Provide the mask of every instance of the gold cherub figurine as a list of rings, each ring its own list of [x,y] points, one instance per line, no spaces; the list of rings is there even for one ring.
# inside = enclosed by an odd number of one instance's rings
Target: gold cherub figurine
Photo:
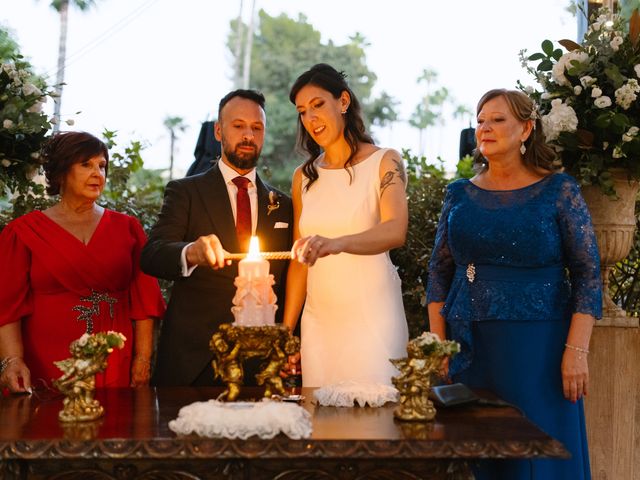
[[[216,378],[220,378],[225,383],[227,387],[217,399],[220,400],[235,401],[239,394],[243,381],[244,373],[240,353],[241,344],[237,340],[231,348],[229,336],[225,334],[229,331],[227,324],[211,337],[210,347],[214,352],[215,357],[211,364]]]
[[[94,397],[95,391],[95,374],[105,370],[107,365],[107,358],[114,348],[122,348],[126,339],[121,333],[109,331],[92,334],[85,334],[70,344],[71,358],[60,361],[53,362],[64,374],[52,383],[64,395],[63,408],[59,413],[59,420],[63,422],[80,422],[96,420],[104,415],[104,409]]]
[[[436,334],[425,332],[421,335],[409,341],[407,345],[407,358],[391,359],[391,363],[400,371],[400,375],[392,378],[392,382],[400,394],[399,406],[394,410],[394,416],[401,420],[415,421],[434,420],[436,413],[433,403],[428,399],[431,386],[431,375],[439,371],[445,359],[454,355],[458,352],[460,347],[458,343],[450,340],[441,341]]]

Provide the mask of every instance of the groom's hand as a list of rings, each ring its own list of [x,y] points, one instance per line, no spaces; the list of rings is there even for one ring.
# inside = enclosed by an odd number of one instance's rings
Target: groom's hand
[[[187,262],[190,267],[195,265],[204,266],[210,266],[214,269],[219,269],[227,265],[231,264],[231,260],[225,261],[225,252],[217,236],[213,234],[205,236],[201,236],[193,243],[187,247],[186,254]]]

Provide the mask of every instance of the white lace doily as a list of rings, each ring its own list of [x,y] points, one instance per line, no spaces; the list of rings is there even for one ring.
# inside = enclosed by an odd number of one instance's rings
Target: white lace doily
[[[387,402],[393,402],[397,401],[399,395],[397,389],[389,385],[349,381],[324,386],[314,391],[314,396],[320,405],[326,406],[353,407],[355,403],[362,408],[367,404],[371,407],[379,407],[383,405]]]
[[[244,439],[256,435],[263,439],[269,439],[281,432],[293,439],[308,438],[312,433],[311,417],[308,411],[296,404],[271,401],[253,402],[222,402],[214,400],[210,400],[206,402],[196,402],[181,408],[177,419],[170,421],[168,425],[171,430],[178,434],[188,434],[195,433],[202,436],[209,437],[237,438]]]

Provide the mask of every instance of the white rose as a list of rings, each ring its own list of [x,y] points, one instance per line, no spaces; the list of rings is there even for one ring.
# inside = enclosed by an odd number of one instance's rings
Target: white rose
[[[35,103],[32,106],[27,109],[27,112],[32,113],[38,113],[42,112],[43,107],[43,103],[39,101]]]
[[[8,74],[9,74],[10,76],[11,72],[15,71],[15,67],[13,64],[9,63],[3,63],[2,66],[2,70]]]
[[[623,38],[620,36],[616,36],[611,40],[610,45],[614,51],[618,51],[620,46],[623,42]]]
[[[565,63],[561,58],[552,68],[552,77],[557,84],[565,86],[570,86],[571,84],[564,74],[565,70]]]
[[[85,346],[89,338],[89,334],[85,333],[78,339],[78,344],[81,346]]]
[[[640,131],[639,127],[633,126],[627,130],[627,132],[622,135],[622,138],[623,142],[629,142],[633,140],[638,134]]]
[[[546,99],[544,100],[551,98],[551,94],[549,92],[545,92],[541,94],[541,99]]]
[[[611,106],[612,102],[610,98],[607,96],[601,96],[597,98],[596,98],[594,102],[594,105],[599,108],[605,108]]]
[[[586,88],[592,85],[595,81],[596,80],[592,77],[587,75],[580,78],[579,80],[583,87]]]
[[[579,96],[582,92],[583,88],[579,85],[575,85],[573,89],[576,96]]]
[[[9,119],[5,119],[3,122],[3,128],[8,129],[10,129],[14,126],[14,122],[13,121]]]
[[[30,83],[26,83],[22,88],[23,94],[26,96],[34,95],[35,94],[39,96],[42,96],[42,92],[34,85]]]
[[[637,76],[640,77],[640,64],[638,64],[634,66],[634,70]]]
[[[591,93],[591,97],[593,98],[597,98],[601,96],[603,92],[602,91],[599,87],[595,86],[594,86]]]
[[[589,58],[588,54],[584,51],[574,50],[563,55],[553,67],[552,70],[552,78],[560,85],[570,86],[571,84],[564,74],[568,69],[572,68],[574,63],[578,63],[583,64],[588,62]]]
[[[1,163],[3,167],[7,168],[11,165],[11,161],[10,161],[7,159],[3,159],[0,163]]]

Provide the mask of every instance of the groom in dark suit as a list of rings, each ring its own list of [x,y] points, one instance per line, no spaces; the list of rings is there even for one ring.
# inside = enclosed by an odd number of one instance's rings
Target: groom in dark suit
[[[263,94],[252,90],[236,90],[226,95],[220,102],[217,121],[214,126],[216,138],[222,143],[221,159],[205,173],[169,182],[166,187],[163,205],[157,222],[151,231],[141,256],[142,270],[150,275],[174,281],[160,335],[156,368],[152,381],[153,385],[215,385],[211,363],[213,355],[209,348],[210,338],[221,323],[232,322],[232,299],[235,293],[234,279],[237,275],[237,264],[225,261],[225,252],[247,252],[249,235],[258,235],[261,251],[282,251],[291,249],[292,206],[290,198],[266,184],[258,176],[255,169],[264,141],[266,120]],[[284,279],[288,262],[280,260],[269,263],[276,282],[274,287],[279,306],[277,313],[282,313],[284,302]]]

